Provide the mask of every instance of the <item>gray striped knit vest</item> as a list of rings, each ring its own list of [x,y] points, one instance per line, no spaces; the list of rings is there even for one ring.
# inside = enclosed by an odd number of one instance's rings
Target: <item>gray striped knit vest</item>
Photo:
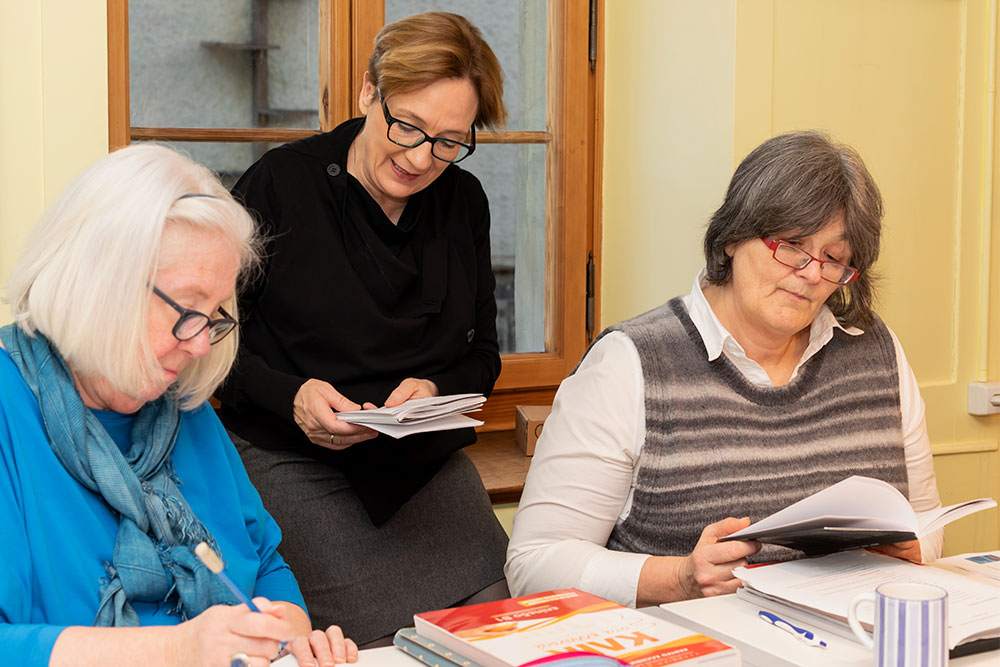
[[[710,363],[703,342],[681,300],[677,297],[663,306],[604,331],[618,330],[630,337],[639,354],[645,386],[645,435],[630,515],[610,533],[609,549],[658,555],[689,555],[705,526],[729,516],[758,520],[853,474],[883,479],[907,495],[897,368],[894,344],[886,327],[877,317],[861,336],[851,336],[836,328],[832,340],[803,365],[789,385],[778,387],[752,385],[723,354]],[[751,562],[791,559],[802,554],[783,547],[765,545]]]

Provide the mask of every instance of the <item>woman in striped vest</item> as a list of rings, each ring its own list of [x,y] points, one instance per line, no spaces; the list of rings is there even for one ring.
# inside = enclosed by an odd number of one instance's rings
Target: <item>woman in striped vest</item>
[[[562,383],[535,454],[515,521],[505,569],[512,594],[572,586],[630,605],[645,605],[735,591],[732,569],[745,563],[801,557],[801,552],[754,542],[718,542],[722,537],[854,474],[882,479],[899,489],[918,512],[940,506],[921,399],[915,377],[894,334],[873,311],[873,265],[878,256],[882,215],[881,195],[857,152],[816,132],[796,132],[772,138],[747,155],[733,176],[724,203],[712,217],[704,241],[706,266],[695,279],[691,292],[642,315],[608,328],[596,339],[573,374]],[[941,532],[882,549],[915,561],[932,560],[941,552]]]

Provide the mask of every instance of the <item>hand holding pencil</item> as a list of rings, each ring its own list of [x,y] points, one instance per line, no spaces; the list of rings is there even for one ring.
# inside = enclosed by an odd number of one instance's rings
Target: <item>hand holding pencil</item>
[[[308,617],[302,608],[289,602],[272,602],[260,597],[251,600],[227,575],[221,560],[208,544],[202,542],[193,549],[206,567],[220,578],[240,601],[246,605],[248,611],[240,612],[261,627],[270,627],[272,619],[288,629],[279,636],[270,631],[265,635],[246,634],[245,647],[228,655],[225,663],[233,667],[248,667],[252,665],[266,665],[286,649],[296,658],[300,667],[326,666],[335,664],[357,662],[359,650],[353,641],[344,637],[338,626],[330,626],[326,631],[312,630]],[[241,611],[240,607],[218,605],[201,614],[195,621],[217,609]],[[268,641],[261,647],[260,638],[265,636],[278,642]]]

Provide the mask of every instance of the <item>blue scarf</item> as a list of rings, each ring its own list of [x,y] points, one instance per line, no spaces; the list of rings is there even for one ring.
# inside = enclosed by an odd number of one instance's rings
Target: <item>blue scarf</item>
[[[197,559],[191,548],[205,540],[219,553],[215,540],[190,509],[181,492],[170,460],[180,426],[178,401],[167,396],[145,404],[136,415],[131,432],[132,445],[125,456],[90,410],[84,405],[64,360],[42,334],[30,336],[14,324],[0,328],[0,337],[23,378],[38,401],[51,448],[64,467],[79,484],[102,497],[119,515],[119,528],[111,563],[104,562],[107,578],[100,581],[100,603],[94,626],[140,626],[140,621],[130,601],[172,603],[171,613],[178,613],[183,621],[195,617],[211,605],[238,603],[222,582]]]

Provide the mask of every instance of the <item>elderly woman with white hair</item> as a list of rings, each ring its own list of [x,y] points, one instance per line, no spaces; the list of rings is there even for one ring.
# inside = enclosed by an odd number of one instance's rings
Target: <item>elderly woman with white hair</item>
[[[0,329],[0,533],[0,643],[6,656],[21,665],[267,665],[285,643],[303,666],[356,660],[356,647],[335,627],[313,632],[295,579],[277,550],[281,533],[249,481],[235,449],[206,400],[230,370],[237,346],[235,293],[238,276],[258,262],[258,242],[251,219],[208,170],[162,146],[148,145],[125,148],[93,163],[52,204],[35,227],[7,286],[15,323]],[[260,613],[250,610],[194,556],[192,547],[206,541],[224,561],[229,578],[254,599]]]

